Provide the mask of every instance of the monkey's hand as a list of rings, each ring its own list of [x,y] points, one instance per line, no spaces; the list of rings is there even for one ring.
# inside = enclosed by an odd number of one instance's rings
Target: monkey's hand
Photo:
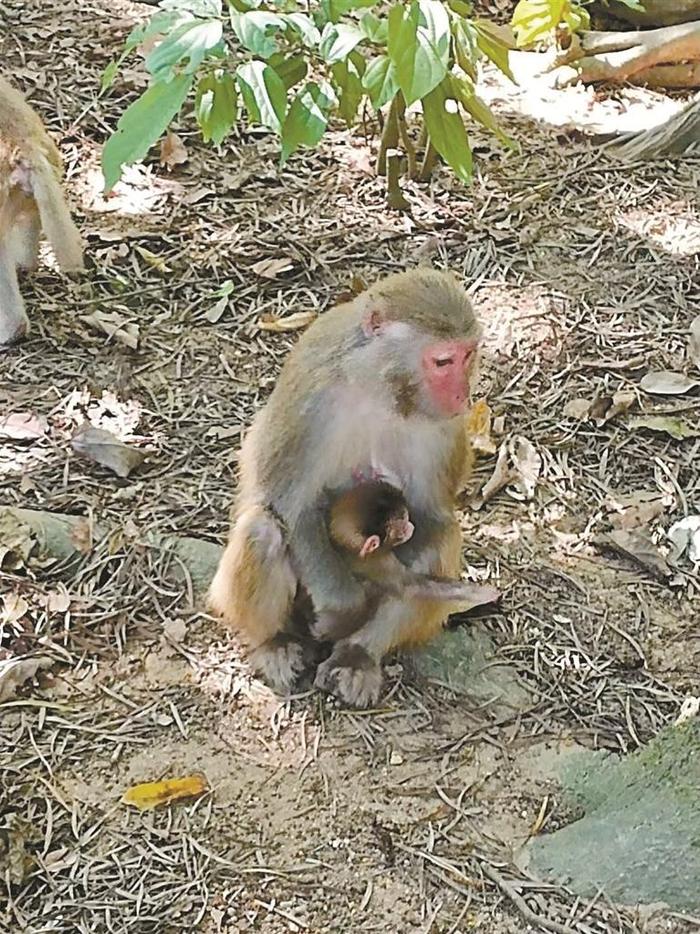
[[[381,692],[383,678],[381,668],[361,645],[346,640],[336,645],[331,656],[318,667],[314,685],[318,689],[331,694],[350,706],[364,708],[376,704]]]

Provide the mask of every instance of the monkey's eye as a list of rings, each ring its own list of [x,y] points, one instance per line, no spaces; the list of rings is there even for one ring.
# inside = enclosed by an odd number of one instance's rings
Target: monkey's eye
[[[433,357],[433,362],[436,367],[440,368],[454,364],[454,360],[453,356],[449,355],[445,355],[441,356]]]

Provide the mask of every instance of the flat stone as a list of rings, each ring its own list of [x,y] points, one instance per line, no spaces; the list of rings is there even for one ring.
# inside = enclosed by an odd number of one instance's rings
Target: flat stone
[[[677,911],[700,910],[700,808],[697,801],[700,778],[700,726],[697,720],[666,728],[643,749],[625,757],[601,754],[585,754],[562,764],[561,780],[569,799],[584,808],[584,817],[555,832],[537,837],[526,848],[528,868],[543,878],[565,884],[582,897],[591,897],[602,889],[608,897],[622,904],[664,903]]]
[[[512,667],[498,660],[498,655],[491,638],[483,624],[475,622],[467,626],[461,626],[447,631],[424,648],[414,653],[413,664],[416,672],[424,677],[447,685],[452,689],[476,698],[481,702],[491,702],[497,710],[522,710],[530,706],[532,702],[530,694]]]

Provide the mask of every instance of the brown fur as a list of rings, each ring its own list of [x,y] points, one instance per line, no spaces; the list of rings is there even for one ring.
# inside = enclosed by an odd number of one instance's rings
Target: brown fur
[[[318,668],[317,684],[353,704],[371,704],[381,688],[380,658],[389,650],[432,639],[455,604],[399,591],[377,599],[377,587],[362,577],[352,559],[331,544],[323,502],[326,489],[343,489],[355,471],[375,467],[397,474],[417,533],[401,547],[401,560],[408,573],[453,578],[458,575],[462,536],[453,511],[469,467],[469,452],[463,416],[447,419],[435,413],[418,362],[440,340],[477,340],[480,332],[467,296],[452,275],[424,268],[389,276],[352,301],[326,312],[308,329],[286,360],[274,390],[243,442],[239,485],[230,539],[210,589],[210,606],[251,646],[257,647],[254,662],[280,691],[292,687],[303,663],[300,646],[275,639],[278,633],[290,633],[298,621],[294,594],[302,587],[314,609],[313,638],[337,643],[331,657]],[[359,651],[372,665],[355,671],[344,664]]]
[[[34,269],[37,263],[39,237],[42,229],[48,238],[60,267],[67,273],[83,269],[82,243],[77,229],[71,218],[61,190],[62,163],[59,151],[45,130],[41,120],[19,92],[4,79],[0,77],[0,344],[8,344],[22,337],[28,331],[28,322],[17,282],[17,268]]]

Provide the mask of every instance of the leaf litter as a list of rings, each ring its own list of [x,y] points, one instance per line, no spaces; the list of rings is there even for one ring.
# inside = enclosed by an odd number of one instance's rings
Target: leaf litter
[[[418,222],[386,211],[381,182],[366,173],[368,142],[336,128],[318,153],[302,152],[278,172],[276,144],[260,132],[233,134],[219,152],[188,138],[188,161],[160,171],[157,150],[106,201],[92,192],[97,156],[85,140],[100,140],[145,76],[131,68],[121,89],[83,110],[123,37],[151,8],[70,0],[59,9],[10,3],[13,39],[2,47],[13,79],[32,91],[43,74],[55,75],[56,110],[46,114],[66,157],[71,196],[87,205],[95,265],[79,284],[32,276],[22,288],[41,325],[0,388],[1,411],[46,413],[52,428],[44,441],[10,445],[13,459],[0,475],[5,502],[82,517],[83,556],[46,574],[30,553],[4,581],[29,607],[2,645],[21,645],[20,659],[41,648],[54,667],[39,671],[0,711],[0,837],[12,812],[25,817],[14,851],[30,854],[30,871],[14,872],[9,924],[19,930],[50,917],[59,934],[78,930],[266,930],[458,930],[475,922],[498,934],[523,927],[512,891],[544,925],[627,934],[639,929],[636,912],[598,899],[582,903],[563,887],[536,884],[511,861],[512,850],[539,818],[547,778],[528,771],[523,751],[544,735],[567,735],[588,746],[627,753],[676,718],[699,662],[694,642],[677,622],[695,612],[699,584],[685,550],[680,593],[627,557],[602,558],[587,546],[614,523],[609,503],[658,490],[665,506],[623,506],[624,520],[666,554],[659,531],[698,511],[697,439],[629,426],[628,415],[566,420],[561,414],[571,400],[611,399],[647,371],[678,373],[689,359],[697,256],[671,252],[619,225],[620,214],[644,204],[655,221],[673,222],[672,205],[697,193],[697,162],[617,168],[580,140],[555,147],[547,128],[529,124],[523,153],[486,161],[468,192],[439,169],[431,186],[404,183]],[[173,584],[170,558],[142,545],[141,529],[223,541],[240,436],[264,401],[295,333],[261,331],[257,322],[320,313],[381,273],[415,264],[422,255],[451,266],[473,287],[475,304],[488,326],[501,315],[509,321],[508,341],[486,336],[483,394],[497,414],[480,453],[472,488],[483,488],[502,453],[509,480],[462,520],[469,575],[507,591],[503,616],[488,618],[485,631],[531,692],[534,705],[508,718],[443,686],[409,679],[403,659],[388,668],[382,708],[359,715],[307,695],[279,705],[253,678],[231,641],[191,607],[185,587]],[[89,460],[67,459],[64,439],[86,420],[135,450],[158,438],[137,479],[112,477]],[[191,775],[205,767],[212,793],[143,815],[114,803],[125,789],[163,774]],[[641,416],[697,421],[698,393],[644,394]],[[140,328],[135,350],[75,321],[95,313],[117,313]],[[173,639],[167,659],[156,652],[168,620],[187,619],[185,640]],[[227,282],[234,285],[215,323],[198,313],[225,297],[210,295]],[[80,599],[46,608],[59,578]],[[93,538],[91,516],[118,534]],[[474,146],[493,152],[488,136],[473,128]],[[552,788],[552,820],[564,819]],[[334,160],[360,146],[362,159]],[[19,461],[40,446],[46,458]]]

